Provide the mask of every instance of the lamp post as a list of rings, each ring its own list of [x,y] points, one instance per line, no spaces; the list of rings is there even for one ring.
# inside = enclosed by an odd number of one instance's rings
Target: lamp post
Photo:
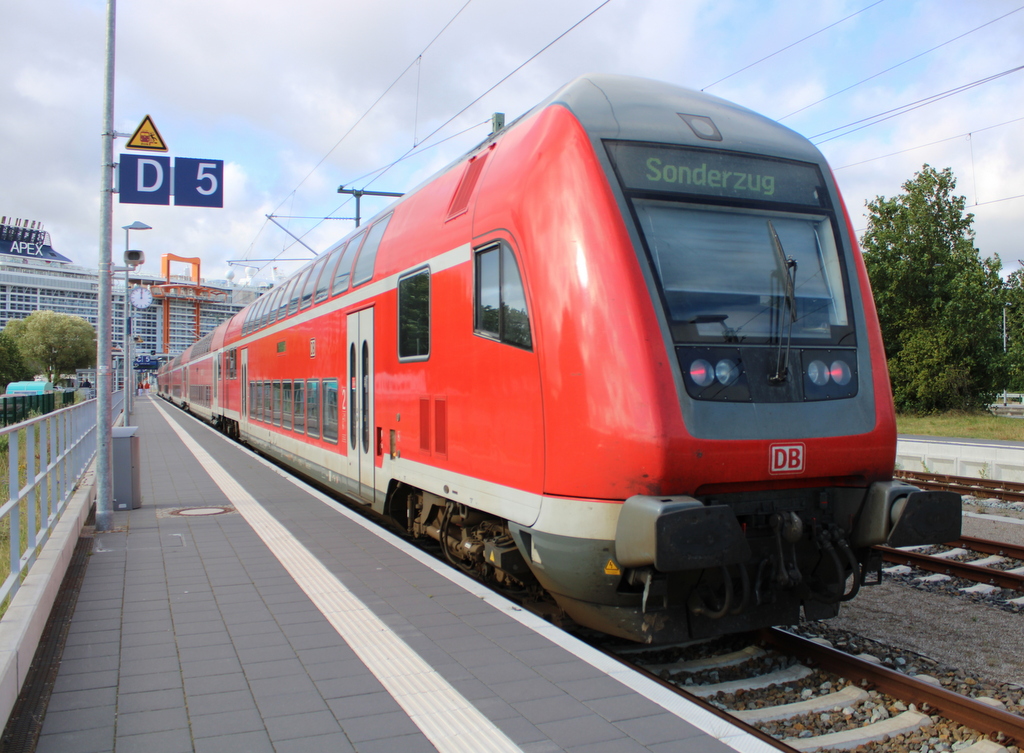
[[[115,271],[125,271],[125,289],[123,303],[124,308],[123,337],[123,360],[124,399],[126,426],[131,415],[133,392],[131,385],[131,349],[130,326],[131,320],[129,302],[129,271],[137,265],[130,263],[130,244],[129,239],[131,230],[149,230],[153,227],[139,221],[135,221],[129,225],[123,227],[126,235],[124,267],[114,267]]]
[[[1012,304],[1004,302],[1002,313],[1002,330],[1003,346],[1004,360],[1007,353],[1007,314],[1006,316],[1007,307]],[[1004,381],[1003,404],[1006,407],[1008,400],[1006,385],[1006,378],[1004,373]]]

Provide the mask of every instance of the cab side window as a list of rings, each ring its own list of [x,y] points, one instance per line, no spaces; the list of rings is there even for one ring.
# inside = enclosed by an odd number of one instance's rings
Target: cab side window
[[[511,248],[503,243],[485,247],[477,252],[475,259],[475,327],[477,334],[527,349],[532,349],[532,337],[524,287],[517,263]]]

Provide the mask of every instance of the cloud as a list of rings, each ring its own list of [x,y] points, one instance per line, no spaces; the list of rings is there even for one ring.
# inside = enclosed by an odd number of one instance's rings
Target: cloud
[[[128,133],[149,113],[175,155],[226,160],[225,209],[115,205],[115,229],[138,218],[155,228],[137,238],[153,260],[163,252],[204,258],[204,272],[223,278],[227,259],[309,255],[264,216],[273,212],[294,217],[351,216],[353,209],[335,190],[391,163],[417,145],[414,153],[372,184],[382,190],[407,190],[484,138],[495,110],[512,120],[569,80],[592,71],[645,76],[700,89],[767,56],[772,56],[708,90],[772,117],[783,116],[1016,8],[1011,0],[965,6],[960,2],[881,3],[776,55],[772,53],[868,6],[851,0],[751,3],[738,0],[613,0],[544,51],[545,46],[601,4],[598,0],[500,2],[496,0],[390,0],[386,3],[319,0],[254,5],[240,0],[177,0],[173,3],[119,4],[115,128]],[[6,3],[0,11],[0,93],[6,106],[0,110],[0,213],[43,221],[61,252],[86,266],[97,263],[105,14],[103,0],[50,0],[45,3]],[[836,172],[857,227],[866,199],[896,193],[921,165],[952,166],[970,203],[991,201],[1024,192],[1014,182],[1024,169],[1023,124],[981,130],[1018,115],[1024,96],[1023,72],[820,146],[834,166],[843,166],[973,131],[972,141],[955,139]],[[1017,65],[1024,24],[1022,11],[783,121],[798,132],[811,135]],[[1021,200],[982,204],[974,210],[979,248],[1016,266]],[[325,247],[353,227],[349,220],[281,219],[315,248]],[[386,200],[364,200],[364,216],[386,206]]]

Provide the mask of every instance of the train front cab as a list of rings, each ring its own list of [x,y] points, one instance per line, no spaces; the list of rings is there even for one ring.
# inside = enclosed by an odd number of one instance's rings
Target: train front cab
[[[591,524],[543,509],[536,524],[509,526],[538,580],[578,622],[638,641],[679,640],[837,615],[839,602],[853,597],[875,559],[869,549],[874,544],[940,543],[959,534],[959,496],[924,492],[891,480],[895,448],[895,424],[882,345],[868,280],[836,187],[821,154],[802,137],[743,108],[661,85],[609,77],[568,87],[535,127],[552,140],[547,152],[575,162],[561,171],[551,160],[523,179],[540,203],[586,182],[585,208],[571,207],[543,239],[521,231],[531,296],[549,305],[537,322],[541,349],[557,350],[558,373],[545,370],[546,508],[587,509]],[[543,270],[531,266],[530,248],[575,248],[562,259],[546,256]],[[500,148],[486,180],[500,180],[515,189],[514,175],[500,175]],[[585,149],[566,111],[576,117],[591,150],[588,168]],[[559,317],[550,304],[570,300],[574,317]],[[617,223],[593,208],[610,203],[616,208]],[[613,515],[615,491],[633,488]],[[618,257],[637,260],[638,273],[617,265]],[[555,388],[582,374],[575,390]],[[545,214],[540,205],[522,215]],[[544,331],[554,319],[560,331]]]

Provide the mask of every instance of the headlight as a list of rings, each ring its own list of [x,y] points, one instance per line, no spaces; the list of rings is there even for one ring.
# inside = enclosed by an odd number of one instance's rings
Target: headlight
[[[829,369],[823,361],[819,360],[813,360],[808,364],[807,371],[807,375],[811,382],[818,386],[824,386],[829,380],[830,376]]]
[[[739,367],[732,359],[723,359],[718,361],[715,368],[715,375],[721,384],[728,386],[736,382],[739,376]]]

